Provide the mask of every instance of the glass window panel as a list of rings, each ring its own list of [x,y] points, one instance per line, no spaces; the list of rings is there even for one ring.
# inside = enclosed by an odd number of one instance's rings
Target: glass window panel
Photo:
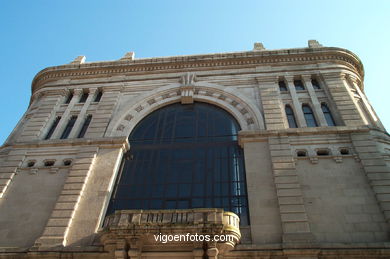
[[[222,201],[221,203],[221,198],[214,198],[214,207],[219,208],[223,208]]]
[[[204,185],[202,184],[193,184],[193,191],[192,195],[195,196],[204,196]]]
[[[165,208],[168,209],[176,209],[176,201],[170,200],[169,200],[165,202]]]
[[[221,195],[224,196],[228,196],[229,194],[229,183],[222,183],[221,186]]]
[[[177,203],[177,209],[185,209],[190,207],[189,200],[179,200]]]
[[[191,193],[191,184],[180,184],[179,187],[179,197],[189,197]]]
[[[294,80],[294,85],[296,90],[305,90],[304,86],[301,80]]]
[[[176,197],[177,195],[177,184],[167,184],[166,187],[166,197]]]
[[[202,199],[192,199],[192,207],[195,208],[200,208],[204,207],[204,200]]]
[[[150,208],[153,209],[158,209],[162,208],[163,204],[163,201],[161,200],[151,200],[150,204]]]

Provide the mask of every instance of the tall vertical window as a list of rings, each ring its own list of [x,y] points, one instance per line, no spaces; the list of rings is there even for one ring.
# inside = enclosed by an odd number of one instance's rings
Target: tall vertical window
[[[286,105],[285,108],[285,110],[288,122],[290,128],[297,128],[297,124],[295,118],[294,113],[291,107],[289,106],[291,105]]]
[[[173,104],[158,110],[145,117],[135,128],[129,137],[131,147],[122,164],[110,202],[107,214],[112,213],[116,210],[133,209],[177,209],[200,208],[221,208],[236,213],[240,218],[240,225],[249,225],[248,206],[243,152],[237,141],[237,133],[240,128],[235,119],[225,111],[215,106],[203,103],[195,103],[190,105]]]
[[[322,103],[321,106],[321,108],[323,112],[325,118],[327,122],[328,126],[334,126],[336,125],[333,117],[328,107],[325,103]]]
[[[100,102],[103,92],[102,91],[98,91],[98,92],[95,97],[94,102]]]
[[[69,138],[68,137],[74,125],[76,120],[77,120],[77,116],[72,116],[68,122],[60,138],[63,139]]]
[[[279,88],[281,92],[287,91],[287,87],[285,81],[281,80],[280,82],[279,80]]]
[[[305,90],[302,80],[294,80],[294,85],[296,90]]]
[[[317,90],[320,89],[321,89],[319,82],[314,78],[312,79],[311,80],[311,81],[313,88]]]
[[[88,93],[83,93],[81,97],[80,98],[79,103],[85,103],[88,97]]]
[[[310,127],[317,127],[318,125],[316,121],[315,117],[311,108],[309,105],[304,104],[303,106],[302,104],[302,108],[306,122],[307,126]]]
[[[46,139],[44,140],[50,139],[56,128],[61,118],[59,115],[53,122],[53,123],[50,128],[44,139]]]
[[[88,128],[92,118],[92,115],[88,115],[85,120],[81,129],[78,135],[78,138],[83,138]]]
[[[70,93],[67,98],[65,102],[65,104],[69,104],[73,97],[73,93]]]

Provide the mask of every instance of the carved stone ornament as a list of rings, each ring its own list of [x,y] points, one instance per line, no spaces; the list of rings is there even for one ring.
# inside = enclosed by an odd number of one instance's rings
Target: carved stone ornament
[[[186,73],[186,74],[182,76],[180,81],[182,85],[181,85],[180,89],[181,95],[181,103],[184,104],[191,104],[194,102],[193,98],[195,89],[195,85],[194,84],[196,80],[196,78],[195,74],[190,73]]]

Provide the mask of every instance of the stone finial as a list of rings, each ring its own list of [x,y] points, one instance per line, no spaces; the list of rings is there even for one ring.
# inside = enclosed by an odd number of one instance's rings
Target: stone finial
[[[135,52],[131,51],[132,52],[128,52],[120,59],[123,60],[134,60],[135,56]]]
[[[85,63],[86,57],[84,56],[79,56],[75,58],[70,64],[81,64]]]
[[[308,47],[311,48],[315,48],[322,47],[322,45],[316,40],[308,40]]]
[[[255,42],[254,44],[253,51],[258,51],[265,50],[265,48],[263,44],[264,43],[259,42]]]

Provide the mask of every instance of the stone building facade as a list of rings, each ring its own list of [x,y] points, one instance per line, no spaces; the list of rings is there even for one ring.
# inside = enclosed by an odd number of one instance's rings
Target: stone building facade
[[[345,49],[323,46],[311,39],[306,48],[266,50],[261,43],[256,43],[252,51],[216,54],[136,59],[131,51],[117,61],[85,62],[85,57],[79,57],[69,64],[47,68],[39,72],[33,80],[31,101],[28,109],[0,150],[0,258],[273,258],[390,258],[389,241],[390,199],[390,138],[364,94],[364,72],[362,63],[356,55]],[[107,211],[125,161],[132,158],[131,151],[133,146],[129,136],[146,117],[174,104],[188,106],[205,103],[224,111],[240,125],[235,139],[243,153],[248,219],[247,224],[239,223],[239,215],[220,206],[203,206],[199,208],[143,209],[114,210],[110,215]],[[153,240],[153,234],[168,234],[200,233],[209,234],[228,234],[235,237],[228,242],[172,242],[165,244]]]

